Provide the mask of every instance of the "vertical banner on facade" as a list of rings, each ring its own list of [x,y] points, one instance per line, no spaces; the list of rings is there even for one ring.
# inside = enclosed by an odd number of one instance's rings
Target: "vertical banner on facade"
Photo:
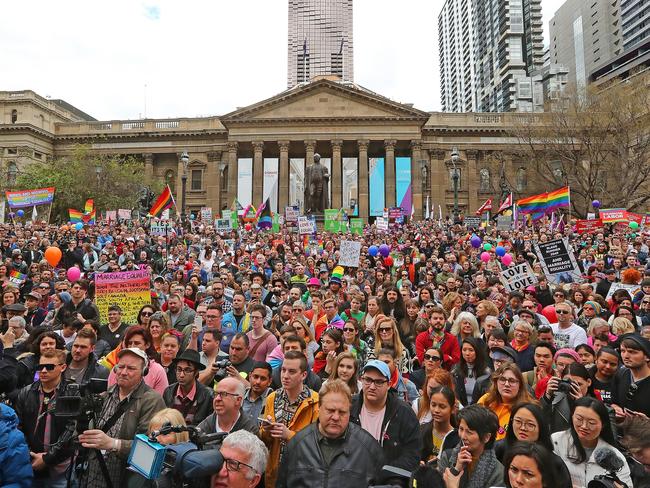
[[[410,216],[412,212],[412,186],[411,163],[411,157],[398,157],[395,159],[396,165],[396,203],[402,210],[404,216]]]
[[[343,206],[349,216],[358,216],[358,158],[342,158],[343,174],[342,186],[343,194],[342,196]]]
[[[111,304],[118,304],[122,310],[122,321],[128,324],[136,324],[138,311],[143,305],[151,303],[150,286],[150,273],[146,270],[131,271],[110,273],[95,273],[96,292],[95,297],[101,323],[105,323],[108,318],[108,309]]]
[[[245,208],[252,204],[253,162],[253,158],[238,158],[238,180],[237,197],[238,201],[243,208],[239,211],[239,215],[243,215]],[[262,202],[255,202],[256,207]]]
[[[272,213],[278,213],[278,199],[279,171],[278,173],[279,165],[279,158],[264,158],[264,169],[263,192],[263,203],[269,197]],[[255,203],[257,206],[258,202]]]
[[[302,211],[304,208],[304,188],[305,166],[305,160],[302,158],[291,158],[289,161],[289,205],[294,206]]]
[[[385,169],[384,158],[369,158],[369,200],[370,216],[382,216],[385,206]]]

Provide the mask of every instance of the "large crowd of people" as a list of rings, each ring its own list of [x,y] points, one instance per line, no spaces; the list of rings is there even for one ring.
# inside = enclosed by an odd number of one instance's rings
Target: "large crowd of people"
[[[249,227],[218,234],[212,225],[198,221],[160,237],[151,235],[148,221],[131,221],[80,227],[29,223],[0,224],[0,332],[0,485],[19,487],[175,487],[179,477],[167,468],[153,481],[127,467],[136,434],[151,434],[161,446],[187,442],[192,437],[181,426],[196,426],[202,434],[224,434],[202,448],[220,450],[224,465],[208,478],[190,480],[191,486],[232,487],[363,487],[368,486],[565,488],[586,487],[591,481],[609,477],[613,486],[650,487],[650,231],[611,226],[580,235],[572,225],[553,230],[547,221],[505,232],[490,225],[475,230],[449,220],[392,224],[387,232],[368,224],[362,234],[317,232],[307,237],[284,225],[279,232],[259,231]],[[150,301],[142,305],[135,320],[127,320],[119,303],[111,303],[104,317],[94,300],[97,273],[148,270],[150,277]],[[580,269],[580,276],[546,276],[533,244],[566,237]],[[527,262],[535,276],[534,284],[509,291],[500,271]],[[343,241],[360,241],[359,266],[339,266]],[[44,256],[52,246],[61,249],[61,260],[54,264]],[[71,396],[81,391],[81,411],[74,412]]]

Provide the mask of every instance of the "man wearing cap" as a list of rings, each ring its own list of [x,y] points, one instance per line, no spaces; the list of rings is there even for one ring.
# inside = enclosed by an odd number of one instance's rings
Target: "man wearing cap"
[[[42,295],[34,291],[32,291],[26,295],[25,300],[26,312],[25,319],[27,323],[27,328],[31,330],[41,324],[47,315],[47,311],[39,306],[42,299]]]
[[[146,353],[138,348],[124,348],[118,354],[118,363],[115,368],[116,374],[116,384],[110,387],[106,393],[97,425],[79,435],[79,441],[84,448],[91,449],[88,455],[88,467],[82,478],[80,485],[89,488],[102,488],[106,486],[98,458],[104,450],[104,457],[110,478],[114,487],[124,486],[128,478],[126,464],[135,434],[147,432],[150,421],[154,414],[166,407],[161,396],[145,384],[143,379],[149,363]]]
[[[605,275],[606,279],[600,280],[596,287],[596,293],[604,297],[608,297],[607,296],[612,284],[616,281],[616,269],[609,268],[604,270]]]
[[[213,390],[198,382],[199,372],[205,369],[205,365],[201,364],[200,355],[196,350],[188,349],[174,359],[177,382],[168,386],[163,393],[163,399],[166,405],[179,411],[183,416],[187,425],[196,425],[200,423],[210,414],[212,409]]]
[[[620,353],[624,367],[620,369],[615,376],[612,388],[612,405],[616,412],[616,416],[620,419],[626,416],[640,414],[650,417],[650,374],[650,367],[648,363],[650,359],[650,341],[637,334],[628,334],[620,337]]]
[[[390,390],[389,384],[391,375],[388,365],[378,360],[370,360],[364,367],[361,374],[362,392],[353,402],[350,414],[350,421],[359,425],[365,430],[382,446],[385,459],[393,466],[403,469],[409,472],[414,471],[420,461],[421,438],[419,431],[419,422],[410,406],[399,399],[395,391]],[[389,477],[382,477],[381,482],[386,483],[391,481]]]

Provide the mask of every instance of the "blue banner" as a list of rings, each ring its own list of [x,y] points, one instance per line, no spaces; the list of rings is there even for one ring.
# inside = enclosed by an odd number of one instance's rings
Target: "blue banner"
[[[396,157],[396,200],[397,206],[401,207],[404,216],[410,216],[412,208],[411,162],[411,157]]]
[[[385,208],[385,169],[384,158],[369,158],[369,211],[370,216],[382,216]]]

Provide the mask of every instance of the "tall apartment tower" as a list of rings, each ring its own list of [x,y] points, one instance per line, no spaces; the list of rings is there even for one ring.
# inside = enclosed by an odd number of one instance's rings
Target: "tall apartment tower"
[[[642,43],[646,44],[650,36],[650,5],[647,0],[621,0],[620,12],[622,23],[623,46],[625,51],[634,48]]]
[[[568,68],[568,83],[574,87],[584,87],[588,82],[589,74],[596,68],[622,52],[624,48],[623,37],[623,31],[620,19],[619,2],[608,0],[567,0],[556,12],[549,24],[551,62],[561,64]]]
[[[476,111],[474,76],[474,37],[472,11],[472,0],[446,0],[438,17],[439,39],[438,37],[441,87],[441,102],[442,110],[446,112],[471,112]]]
[[[289,0],[288,45],[288,88],[311,80],[315,75],[336,75],[345,81],[353,81],[353,0]]]
[[[542,68],[544,57],[543,34],[541,0],[473,0],[474,20],[474,53],[477,112],[534,111],[534,88],[531,75]]]

